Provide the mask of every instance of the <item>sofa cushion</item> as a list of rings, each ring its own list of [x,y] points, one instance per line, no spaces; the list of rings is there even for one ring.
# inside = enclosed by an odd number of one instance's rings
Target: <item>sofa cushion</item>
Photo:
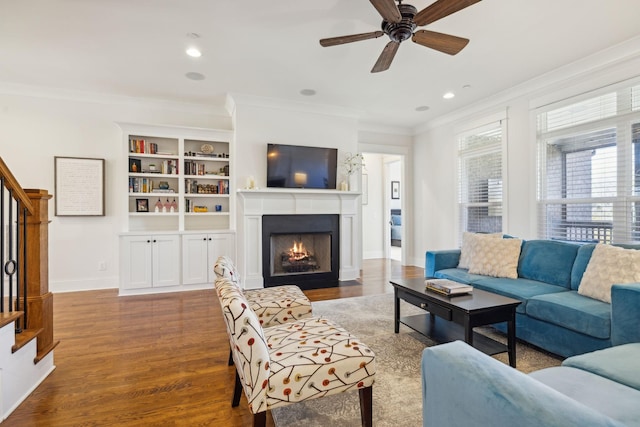
[[[601,339],[609,339],[611,332],[611,306],[601,301],[580,295],[575,290],[534,296],[527,302],[526,314],[534,318],[571,330]]]
[[[488,275],[494,277],[505,277],[514,279],[518,277],[517,266],[522,244],[522,240],[518,239],[483,239],[478,242],[476,246],[476,251],[469,261],[469,273],[474,274]]]
[[[620,284],[640,282],[640,251],[632,249],[625,249],[609,245],[601,244],[597,244],[593,252],[579,286],[578,293],[610,303],[611,301],[611,286],[614,284]]]
[[[600,376],[633,388],[640,391],[640,343],[630,343],[571,357],[567,359],[563,362],[563,366],[568,366],[580,369],[594,373]]]
[[[485,239],[501,239],[503,234],[496,233],[490,234],[478,233],[464,232],[463,234],[460,258],[458,268],[463,268],[468,269],[470,260],[475,254],[477,250],[478,243]]]
[[[640,391],[628,387],[624,385],[576,368],[563,366],[547,368],[530,373],[529,376],[555,390],[588,407],[608,416],[628,426],[638,425],[640,417],[640,405],[636,404],[640,401]],[[576,423],[575,425],[592,425]]]
[[[578,290],[581,281],[590,259],[593,251],[596,245],[594,244],[587,244],[579,246],[579,248],[573,266],[571,270],[571,290]]]
[[[449,268],[440,270],[434,273],[433,277],[441,279],[447,279],[466,284],[470,284],[474,281],[482,279],[486,277],[481,275],[473,274],[469,274],[468,270],[459,268]]]
[[[569,288],[571,281],[571,272],[579,247],[578,245],[563,242],[548,240],[531,240],[523,243],[518,265],[518,276],[524,278],[548,283]]]
[[[522,303],[516,308],[516,312],[525,313],[528,300],[534,296],[548,293],[569,292],[561,287],[527,279],[493,278],[481,276],[478,280],[470,282],[471,285],[480,289],[520,300]]]

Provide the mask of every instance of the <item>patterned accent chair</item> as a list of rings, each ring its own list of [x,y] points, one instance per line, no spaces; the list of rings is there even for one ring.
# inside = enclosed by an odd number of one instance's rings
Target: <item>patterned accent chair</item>
[[[312,309],[310,301],[298,286],[292,285],[285,285],[268,288],[242,291],[250,306],[257,316],[261,325],[265,328],[290,322],[312,316]],[[226,278],[240,289],[242,288],[240,278],[232,261],[228,256],[222,256],[217,259],[214,270],[218,278]]]
[[[313,317],[267,328],[263,328],[241,290],[227,278],[218,278],[215,285],[226,324],[236,370],[236,379],[232,407],[238,406],[243,390],[254,417],[254,426],[264,426],[266,421],[266,411],[278,407],[351,390],[359,390],[362,426],[372,426],[372,387],[375,380],[375,355],[367,346],[341,327],[326,319]]]

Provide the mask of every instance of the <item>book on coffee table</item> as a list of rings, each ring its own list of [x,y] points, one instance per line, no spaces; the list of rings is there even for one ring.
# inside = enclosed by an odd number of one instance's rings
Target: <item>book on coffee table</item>
[[[474,290],[472,286],[446,279],[426,279],[425,284],[427,289],[441,294],[450,296],[453,295],[458,295],[470,293]]]

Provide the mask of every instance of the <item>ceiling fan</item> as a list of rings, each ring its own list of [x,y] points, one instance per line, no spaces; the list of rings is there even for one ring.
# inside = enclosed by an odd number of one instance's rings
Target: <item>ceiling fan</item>
[[[377,38],[386,34],[391,40],[385,47],[371,71],[373,73],[384,71],[389,68],[401,42],[405,41],[411,37],[414,42],[450,55],[454,55],[460,52],[468,43],[468,39],[426,30],[415,31],[417,26],[424,26],[461,10],[482,0],[438,0],[419,12],[414,6],[407,4],[402,4],[402,0],[397,0],[397,6],[394,0],[370,0],[383,19],[380,31],[321,39],[320,42],[321,46],[326,47],[370,39]]]

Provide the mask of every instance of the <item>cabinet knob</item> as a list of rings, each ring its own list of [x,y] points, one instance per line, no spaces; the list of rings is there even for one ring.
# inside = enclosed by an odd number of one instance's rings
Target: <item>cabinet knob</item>
[[[153,242],[156,243],[157,241],[158,240],[154,239]]]
[[[204,239],[203,237],[203,241],[206,241],[207,240],[206,236]]]
[[[213,240],[211,239],[213,238],[208,238],[209,241]]]
[[[147,243],[151,243],[151,240],[147,240]]]

